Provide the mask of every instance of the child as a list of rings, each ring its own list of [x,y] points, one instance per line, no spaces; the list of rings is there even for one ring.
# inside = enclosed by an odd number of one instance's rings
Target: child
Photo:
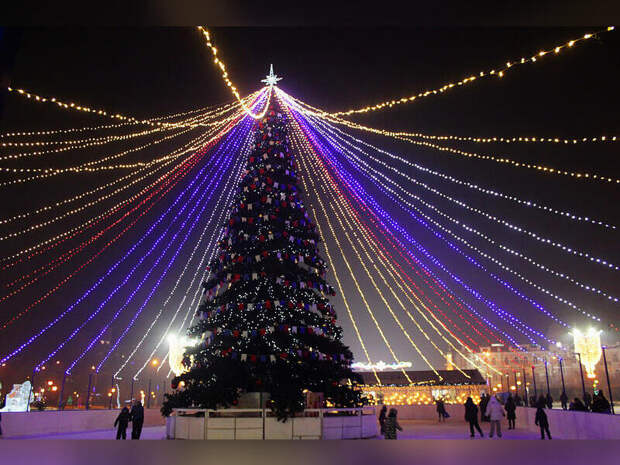
[[[538,403],[535,419],[535,424],[540,427],[541,435],[541,440],[545,439],[544,433],[546,432],[548,439],[551,440],[552,439],[550,433],[548,419],[546,414],[542,403]]]
[[[402,431],[402,427],[398,424],[397,419],[397,410],[393,408],[389,411],[388,417],[385,419],[384,426],[384,435],[385,439],[397,439],[397,434],[396,430]]]
[[[116,419],[114,423],[115,428],[118,424],[116,439],[119,440],[121,439],[126,440],[126,431],[128,426],[129,418],[129,411],[127,407],[123,407],[123,408]]]

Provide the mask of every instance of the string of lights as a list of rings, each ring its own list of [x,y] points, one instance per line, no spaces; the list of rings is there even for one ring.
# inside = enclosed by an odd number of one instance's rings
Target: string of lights
[[[436,316],[432,314],[432,313],[417,296],[410,288],[410,291],[414,296],[425,308],[433,317],[447,332],[451,334],[459,344],[466,348],[469,352],[473,354],[473,351],[461,340],[457,337],[447,328],[445,326],[440,320],[438,320]],[[468,358],[457,349],[450,341],[446,339],[432,323],[426,317],[419,309],[415,303],[411,299],[408,295],[408,293],[404,293],[417,310],[435,330],[450,346],[467,359]],[[415,323],[415,319],[411,315],[408,311],[407,313],[410,319]],[[455,323],[448,319],[454,326],[460,330]],[[357,241],[363,247],[364,241]],[[371,242],[366,236],[366,243]],[[472,340],[473,343],[476,344],[475,341]],[[325,151],[320,151],[323,153]],[[439,309],[436,306],[434,307]],[[401,289],[402,291],[402,286]]]
[[[40,208],[29,212],[23,212],[15,215],[9,218],[0,219],[0,225],[9,223],[19,219],[24,219],[31,216],[51,210],[55,208],[81,199],[96,192],[107,189],[136,175],[139,173],[148,169],[148,167],[142,167],[132,173],[93,189],[77,195]],[[71,214],[76,213],[87,207],[95,204],[112,196],[124,190],[132,184],[134,184],[138,181],[136,180],[131,183],[123,186],[112,193],[101,197],[79,209],[67,213]],[[163,142],[170,139],[170,135],[165,137],[158,139],[142,146],[130,150],[137,151]],[[205,134],[215,134],[220,127],[215,127],[208,130]],[[153,173],[161,169],[171,162],[167,162],[151,171]],[[179,132],[178,135],[185,134],[194,128],[189,128]],[[149,175],[143,175],[140,179],[144,179]]]
[[[138,284],[134,286],[130,294],[112,317],[91,340],[87,347],[68,365],[67,372],[70,373],[77,363],[82,360],[119,316],[130,304],[160,262],[174,245],[176,240],[183,231],[192,217],[193,220],[162,273],[141,305],[136,312],[130,323],[112,346],[95,371],[99,372],[100,367],[116,348],[121,340],[135,321],[137,317],[148,303],[166,275],[187,240],[200,219],[221,179],[222,173],[226,171],[231,162],[234,151],[227,151],[230,145],[228,142],[223,142],[218,148],[211,158],[208,171],[202,170],[202,180],[187,199],[183,206],[169,222],[165,231],[157,236],[166,238],[168,233],[176,222],[183,219],[176,232],[165,241],[165,247],[156,254],[156,258],[148,270],[143,275]],[[93,313],[61,343],[55,351],[51,352],[47,359],[40,362],[38,367],[44,364],[52,357],[101,311],[102,305]],[[230,142],[236,136],[233,131],[227,138]],[[200,214],[195,214],[199,207],[201,207]],[[192,207],[185,213],[191,203]],[[114,289],[120,290],[122,285]],[[222,151],[227,155],[222,157]],[[128,283],[127,279],[122,283]]]
[[[59,239],[73,237],[72,234],[81,230],[80,227],[75,227],[58,234],[51,238],[40,242],[30,247],[25,248],[18,252],[6,257],[0,259],[0,262],[3,262],[15,259],[27,253],[30,253]],[[232,128],[231,123],[229,125],[206,141],[202,141],[203,144],[209,144],[218,139]],[[187,149],[182,153],[186,153],[195,149],[191,144],[186,144],[191,147]],[[88,221],[81,226],[93,224],[91,221]]]
[[[46,136],[60,134],[67,134],[102,130],[109,129],[114,129],[127,126],[140,124],[139,122],[131,121],[121,123],[105,125],[91,126],[76,128],[60,129],[36,131],[25,131],[12,132],[0,134],[0,139],[4,138],[13,137]],[[208,119],[213,118],[217,118],[221,112],[227,112],[236,107],[241,105],[235,101],[234,102],[216,106],[209,106],[177,113],[151,118],[148,119],[151,121],[159,120],[161,121],[189,115],[197,113],[202,113],[202,115]],[[260,90],[258,90],[243,99],[252,99]]]
[[[506,194],[496,190],[483,187],[465,180],[459,179],[441,172],[433,170],[399,156],[390,153],[347,133],[328,123],[326,119],[321,119],[322,123],[327,129],[326,130],[333,134],[336,132],[343,136],[402,163],[423,173],[430,174],[441,179],[482,193],[490,196],[514,202],[524,207],[538,209],[547,213],[561,216],[567,219],[581,222],[585,222],[611,229],[618,229],[615,225],[588,216],[584,216],[567,211],[563,211],[551,206],[539,203],[535,201],[522,199],[514,195]],[[390,169],[399,173],[404,173],[391,165]],[[294,108],[299,109],[296,104]]]
[[[181,302],[170,319],[168,325],[159,341],[146,359],[145,364],[133,375],[134,380],[145,369],[153,358],[154,354],[169,335],[169,331],[190,291],[204,267],[205,259],[210,251],[212,257],[218,249],[213,247],[219,240],[219,235],[212,230],[212,224],[220,225],[226,212],[225,206],[229,205],[230,198],[237,189],[243,167],[251,148],[251,134],[249,134],[233,169],[232,174],[226,181],[222,190],[209,216],[201,234],[175,283],[146,332],[142,335],[139,341],[114,374],[115,379],[133,358],[147,338],[169,303],[173,296],[175,296],[176,290],[185,275],[194,256],[199,248],[203,246],[204,252],[198,264],[194,266],[195,271],[190,284],[185,291]],[[212,232],[207,244],[203,245],[208,231]]]
[[[208,147],[197,153],[195,158],[183,166],[183,170],[179,170],[174,178],[169,179],[159,190],[154,192],[131,211],[136,210],[158,193],[163,190],[163,193],[149,206],[145,209],[127,226],[114,237],[107,242],[98,252],[90,256],[88,260],[79,266],[72,272],[44,294],[12,317],[0,327],[0,329],[5,329],[11,324],[28,313],[35,307],[61,288],[65,284],[91,263],[130,229],[164,197],[201,159]],[[52,267],[43,274],[33,279],[31,282],[24,284],[10,293],[0,298],[0,302],[6,300],[19,292],[29,285],[54,269],[56,267]],[[67,260],[80,251],[89,242],[81,244],[81,248],[73,249],[70,254],[66,254]]]
[[[362,190],[360,186],[355,187],[351,192],[356,194],[357,195],[361,192],[363,192],[363,188]],[[401,251],[404,247],[401,243],[396,249],[400,254]],[[516,347],[520,347],[519,346],[514,339],[511,338],[506,334],[515,344]],[[416,259],[416,262],[424,268],[425,268],[423,264],[419,263]],[[486,324],[490,324],[490,322],[489,321],[485,319]],[[469,308],[473,310],[473,308],[468,305],[467,304],[468,308]],[[345,150],[341,147],[338,147],[342,150],[340,151]],[[377,241],[377,243],[381,244],[381,241]],[[369,215],[364,215],[362,216],[366,217]],[[390,243],[392,241],[389,241],[389,238],[387,238]],[[493,310],[497,313],[495,309]],[[533,341],[534,343],[537,341]],[[414,258],[415,260],[415,257],[411,257]],[[378,205],[377,208],[379,208]],[[401,255],[402,257],[402,252]]]
[[[448,340],[444,337],[441,333],[426,317],[422,312],[422,315],[431,326],[447,343],[461,355],[468,360],[467,356],[463,354]],[[441,322],[433,315],[437,322],[441,324],[444,328],[446,330],[454,337],[457,342],[467,349],[470,353],[474,353],[466,344],[447,329],[443,323]],[[401,308],[403,308],[407,316],[417,325],[417,322],[404,306]],[[359,254],[356,249],[354,243],[350,243],[353,249],[361,263],[364,263]],[[414,306],[418,312],[421,312],[415,303],[410,298],[406,292],[405,294],[409,300]],[[463,333],[467,339],[468,337],[474,345],[478,344],[466,334]],[[363,248],[364,248],[364,241],[355,241]],[[377,256],[370,257],[369,255],[368,257],[373,264]],[[375,284],[375,288],[381,297],[384,298],[381,292]],[[450,320],[453,325],[460,330],[461,329]],[[384,300],[384,304],[390,309],[389,305]],[[368,237],[365,237],[367,244],[369,241]],[[320,202],[320,197],[317,192],[317,197]],[[439,351],[444,357],[446,355],[441,351]],[[329,218],[329,216],[325,213],[324,217]],[[323,154],[324,148],[320,149]],[[371,276],[370,277],[371,281],[374,281]],[[414,295],[419,301],[419,298],[414,294]],[[312,139],[315,143],[316,145],[316,140]],[[338,218],[341,218],[337,215],[334,215]],[[317,153],[313,151],[309,153]],[[413,292],[410,288],[410,292],[414,293]],[[398,301],[399,300],[397,295],[396,297]],[[392,315],[394,318],[395,316],[393,313]],[[425,307],[427,310],[428,311],[428,307]],[[313,150],[310,147],[309,150]],[[312,157],[313,160],[316,157]],[[353,231],[357,231],[354,228]],[[350,237],[348,241],[351,241]],[[424,305],[421,301],[419,302]],[[380,276],[382,274],[379,272]],[[303,162],[303,157],[302,160]],[[339,215],[342,216],[344,215]],[[368,275],[368,270],[367,273]]]
[[[337,138],[341,140],[346,144],[356,149],[365,156],[388,169],[397,172],[405,178],[409,179],[408,175],[398,171],[390,165],[376,158],[361,150],[354,145],[336,135]],[[618,302],[618,298],[614,296],[610,295],[591,285],[576,282],[579,287],[602,296],[613,302]],[[385,179],[400,190],[408,195],[418,199],[414,194],[410,193],[400,186],[395,182],[385,175],[380,175]],[[365,164],[364,165],[370,174],[377,171],[369,165]],[[375,147],[365,144],[380,152],[392,156],[389,153]],[[414,180],[413,182],[417,184]]]
[[[411,345],[430,369],[441,379],[443,379],[436,369],[424,354],[424,353],[414,341],[404,327],[387,301],[365,264],[363,259],[355,247],[355,243],[351,238],[349,233],[340,219],[340,215],[333,215],[338,219],[342,229],[359,261],[380,298]],[[321,201],[321,197],[313,180],[318,175],[314,171],[314,176],[310,175],[308,168],[304,159],[303,151],[300,151],[299,159],[308,179],[304,184],[304,189],[308,190],[306,186],[311,185],[315,197],[318,201],[325,218],[330,217]],[[443,352],[432,342],[431,342],[441,354]],[[399,300],[399,303],[406,313],[406,309]],[[430,340],[424,331],[420,328],[421,332]],[[384,277],[380,274],[381,278],[385,281]],[[352,231],[349,223],[349,231]],[[315,213],[313,216],[317,217]]]
[[[118,337],[106,354],[97,366],[96,371],[98,373],[103,365],[117,348],[121,342],[127,335],[165,277],[176,260],[181,249],[186,243],[205,211],[214,193],[220,185],[223,178],[231,166],[233,157],[239,153],[242,143],[246,141],[251,125],[251,120],[236,127],[240,129],[237,134],[233,134],[227,139],[231,142],[221,144],[222,150],[225,154],[223,162],[217,164],[218,170],[212,175],[207,188],[203,189],[201,196],[187,216],[183,223],[182,227],[193,217],[194,219],[180,243],[176,251],[170,259],[149,293],[135,313],[126,327]],[[195,214],[197,208],[207,193],[209,194],[198,214]],[[99,335],[100,338],[105,332],[107,328],[104,328]],[[163,252],[159,257],[163,257]]]
[[[112,275],[119,266],[132,256],[135,251],[143,242],[149,238],[158,225],[165,219],[168,214],[181,200],[185,195],[194,185],[200,178],[206,167],[203,167],[195,176],[191,182],[178,194],[176,198],[162,214],[151,225],[132,247],[125,252],[112,266],[96,280],[94,284],[49,323],[40,330],[36,332],[24,342],[0,359],[0,363],[5,363],[20,353],[48,331],[69,314],[85,299],[94,291],[96,290],[107,277]],[[206,153],[211,146],[207,146],[198,152],[193,160],[194,164],[198,162]]]
[[[77,104],[73,102],[67,103],[55,97],[50,97],[42,96],[20,88],[15,88],[8,86],[7,90],[15,95],[19,95],[36,102],[41,103],[49,103],[54,104],[63,109],[78,111],[119,120],[152,126],[177,127],[184,127],[184,125],[179,123],[170,123],[147,119],[139,119],[131,116],[127,116],[119,113],[110,113],[102,109],[97,109],[81,104]]]
[[[348,127],[402,140],[409,143],[421,146],[429,147],[436,150],[463,157],[488,161],[504,164],[513,167],[535,170],[539,173],[570,177],[575,179],[584,180],[590,180],[604,182],[620,183],[620,178],[596,173],[570,171],[565,169],[552,167],[542,164],[517,161],[502,155],[488,155],[475,153],[462,150],[447,146],[438,145],[425,141],[414,140],[408,136],[400,136],[393,132],[380,129],[373,128],[349,121],[337,118],[333,118],[326,113],[318,114],[308,110],[303,110],[304,114],[314,114],[317,116],[325,118],[334,123],[344,125]],[[277,92],[284,93],[280,89],[276,89]]]
[[[346,266],[358,292],[361,297],[365,307],[388,350],[394,359],[396,363],[401,362],[392,347],[367,300],[365,295],[348,260],[328,215],[324,211],[322,207],[326,221],[331,234],[335,241],[340,252],[340,254]],[[311,151],[311,149],[298,128],[291,124],[291,141],[296,145],[300,152],[303,150]],[[401,370],[408,382],[412,382],[405,370]],[[314,210],[314,206],[310,205],[315,218],[319,217]],[[319,225],[317,225],[321,237],[326,237],[322,232]],[[304,190],[308,189],[303,183]]]
[[[60,220],[76,214],[125,190],[156,172],[175,161],[185,153],[185,152],[166,154],[165,162],[159,166],[159,161],[151,163],[142,168],[140,171],[146,170],[155,164],[155,168],[146,174],[137,178],[129,183],[123,185],[110,193],[101,196],[83,205],[36,224],[32,224],[26,228],[16,231],[4,236],[0,236],[0,241],[19,236],[24,234],[50,225]],[[112,209],[116,209],[124,204],[134,200],[144,192],[162,179],[162,176],[140,192],[132,196],[117,203],[112,207],[94,218],[89,219],[89,222],[107,215]],[[136,151],[152,145],[161,143],[180,134],[162,138],[145,145],[131,150]],[[29,216],[34,213],[31,212],[27,214],[20,214],[8,219],[0,221],[0,224],[4,224],[19,218],[23,218]],[[35,212],[46,211],[50,209],[48,206],[41,209],[35,210]],[[213,134],[220,128],[216,128],[205,134]],[[116,180],[106,185],[110,186],[115,184],[120,180]],[[193,146],[197,142],[193,142],[182,147]],[[132,177],[128,175],[120,179],[125,179]],[[57,202],[56,205],[66,203],[66,201],[61,202]],[[165,157],[161,157],[156,160],[162,160]],[[188,128],[182,132],[190,131]]]
[[[552,292],[540,285],[530,280],[521,274],[513,270],[494,257],[487,254],[450,230],[434,220],[414,205],[409,202],[388,186],[384,184],[378,179],[373,174],[376,170],[367,169],[366,173],[386,195],[396,201],[398,205],[406,205],[412,208],[422,216],[440,229],[451,235],[485,258],[488,259],[505,270],[510,272],[522,280],[536,289],[550,296],[587,316],[596,320],[601,321],[597,317],[582,309],[566,299]],[[445,237],[433,229],[426,223],[410,211],[405,209],[412,217],[435,235],[448,243],[451,248],[464,256],[472,263],[478,263],[470,257],[462,253],[456,246],[445,239]],[[528,298],[504,281],[492,273],[492,277],[519,296],[527,300],[540,310],[547,314],[539,304]],[[399,199],[397,202],[392,195]],[[358,159],[357,162],[364,162]],[[547,316],[552,316],[549,312]],[[554,319],[558,317],[553,316]]]
[[[444,93],[453,89],[465,86],[470,84],[477,80],[494,77],[501,78],[508,72],[513,70],[523,65],[535,63],[540,61],[545,57],[556,56],[562,52],[573,48],[574,46],[595,38],[599,38],[604,33],[613,31],[615,27],[610,25],[609,27],[585,34],[581,37],[573,39],[557,45],[549,49],[544,49],[528,57],[522,57],[518,59],[507,60],[504,64],[498,66],[490,69],[480,71],[463,78],[459,81],[446,83],[441,86],[406,97],[384,101],[376,104],[354,109],[330,113],[325,113],[331,116],[346,116],[354,114],[365,113],[391,108],[395,106],[413,102],[427,97]]]
[[[206,44],[209,48],[214,58],[214,62],[220,69],[222,73],[222,78],[231,91],[235,98],[241,105],[247,115],[255,119],[262,119],[266,113],[273,94],[273,84],[268,86],[268,99],[266,105],[260,112],[255,114],[241,99],[238,91],[228,76],[225,63],[217,56],[218,51],[216,47],[213,45],[209,31],[204,26],[197,26],[197,28],[202,34],[205,40]]]

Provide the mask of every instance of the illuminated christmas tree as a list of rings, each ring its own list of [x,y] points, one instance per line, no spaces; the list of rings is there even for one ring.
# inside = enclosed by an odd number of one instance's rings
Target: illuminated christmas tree
[[[289,150],[285,117],[273,102],[264,118],[257,123],[255,141],[220,246],[219,256],[210,265],[210,279],[204,283],[204,298],[197,312],[198,323],[189,330],[189,336],[201,341],[186,351],[184,363],[188,371],[173,379],[173,388],[183,387],[168,397],[162,411],[168,414],[173,407],[221,408],[236,404],[241,392],[264,392],[269,394],[271,407],[281,419],[304,409],[304,390],[323,393],[325,399],[338,406],[353,407],[362,404],[360,392],[352,387],[359,379],[351,369],[352,353],[341,341],[342,331],[336,322],[336,314],[327,297],[334,294],[333,288],[325,281],[326,264],[318,252],[319,237],[302,201],[297,183],[296,164]]]

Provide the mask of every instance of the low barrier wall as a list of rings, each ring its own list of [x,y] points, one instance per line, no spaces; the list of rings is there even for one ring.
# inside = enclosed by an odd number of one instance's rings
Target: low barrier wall
[[[307,409],[299,416],[290,418],[285,422],[278,421],[267,409],[226,409],[217,411],[197,409],[175,409],[173,413],[166,421],[166,437],[170,439],[192,439],[196,440],[209,439],[262,439],[270,440],[303,439],[358,439],[375,437],[378,433],[375,410],[372,406],[358,409]]]
[[[549,424],[552,437],[559,439],[620,439],[620,416],[587,412],[571,411],[566,411],[558,409],[549,410],[545,409]],[[539,427],[535,425],[536,408],[517,407],[517,424],[531,431],[540,432]]]
[[[20,412],[10,412],[2,413],[1,424],[4,438],[23,436],[32,436],[46,434],[54,434],[93,430],[113,429],[113,423],[121,410],[111,410],[42,411]],[[161,416],[159,409],[145,409],[145,421],[144,426],[159,426],[165,424],[165,418]]]
[[[428,405],[395,405],[393,406],[387,405],[388,411],[389,413],[390,408],[394,408],[398,411],[397,415],[398,419],[407,420],[411,419],[422,420],[428,420],[432,419],[437,420],[438,416],[435,404],[430,404]],[[445,404],[445,408],[450,417],[464,420],[464,409],[463,405],[453,404]],[[378,417],[382,406],[377,404],[376,408],[377,416]]]

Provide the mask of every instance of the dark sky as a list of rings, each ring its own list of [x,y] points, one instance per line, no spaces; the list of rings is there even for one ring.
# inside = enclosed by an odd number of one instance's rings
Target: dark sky
[[[405,96],[442,84],[583,35],[593,28],[214,28],[215,42],[235,84],[244,93],[257,89],[271,62],[284,80],[279,84],[286,92],[310,104],[333,111],[370,104],[388,98]],[[195,28],[144,28],[36,28],[4,30],[5,58],[3,79],[12,86],[142,118],[227,102],[231,97],[212,64],[211,57]],[[620,40],[615,31],[560,55],[512,71],[501,80],[487,80],[393,110],[355,118],[372,126],[429,133],[483,136],[535,136],[582,137],[619,134],[617,111],[620,101],[616,86],[620,79]],[[378,136],[355,135],[439,171],[485,186],[620,225],[618,187],[566,180],[482,161],[458,158]],[[420,180],[436,183],[444,192],[564,243],[620,263],[618,233],[563,220],[487,199],[469,191],[416,174]],[[461,144],[457,147],[481,153],[503,154],[519,160],[541,161],[556,167],[587,170],[619,178],[618,144],[592,144],[573,147],[539,145]],[[620,296],[618,274],[559,252],[501,228],[438,199],[429,197],[437,206],[543,262]],[[450,253],[393,205],[385,205],[430,250],[492,298],[556,338],[568,341],[566,334],[523,303],[488,284],[487,279]],[[100,119],[29,102],[12,95],[3,95],[0,131],[45,129],[108,123]],[[3,191],[3,198],[10,198],[1,217],[86,189],[101,178],[85,175]],[[473,238],[472,242],[500,257],[507,264],[604,318],[604,324],[618,323],[618,307],[538,271]],[[32,315],[22,320],[0,344],[2,354],[29,335],[32,327],[39,326],[115,257],[113,251]],[[369,295],[402,358],[423,367],[391,322],[377,295]],[[518,287],[574,325],[585,324],[574,312],[521,283]],[[26,368],[62,335],[61,330],[15,360]],[[365,317],[360,317],[376,359],[390,360],[390,356]],[[2,256],[47,237],[52,228],[3,245]],[[338,296],[335,300],[348,342],[356,354],[361,354]],[[86,151],[59,157],[57,167],[90,158],[101,151]],[[4,303],[0,308],[3,319],[28,300],[15,299],[14,305]],[[137,237],[138,231],[115,248],[116,254]],[[66,359],[76,355],[77,344],[66,351]],[[349,282],[353,304],[362,307]],[[151,159],[154,152],[148,151],[133,157]],[[69,320],[65,330],[78,323]]]

